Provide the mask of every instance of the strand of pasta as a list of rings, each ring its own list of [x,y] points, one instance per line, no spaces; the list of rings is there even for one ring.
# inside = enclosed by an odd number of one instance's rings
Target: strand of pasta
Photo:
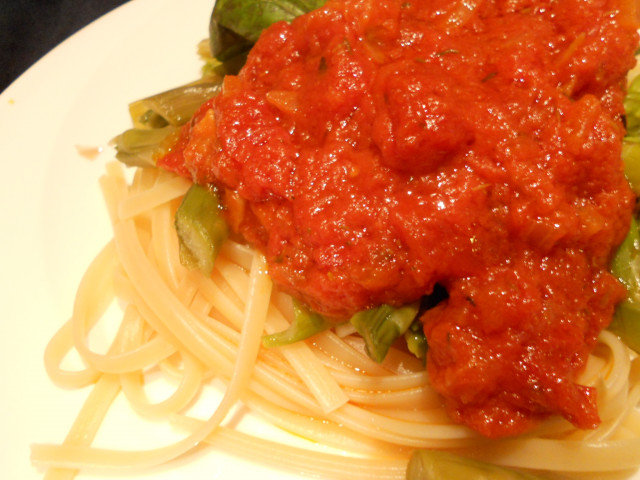
[[[74,317],[78,318],[79,314],[77,305],[85,300],[83,292],[91,296],[89,301],[83,303],[84,311],[82,315],[83,325],[90,327],[97,322],[114,298],[114,292],[111,280],[113,271],[117,262],[113,242],[109,242],[95,258],[85,273],[81,282],[82,291],[78,290],[74,307]],[[78,341],[78,322],[71,319],[55,334],[45,349],[45,369],[52,380],[58,385],[77,388],[88,385],[97,381],[99,374],[98,370],[88,365],[85,369],[72,371],[68,370],[63,370],[60,366],[64,358],[72,348],[84,343],[84,334],[81,342]],[[87,363],[80,348],[81,359]]]
[[[214,282],[230,300],[240,309],[244,303],[242,291],[246,295],[248,284],[247,269],[244,268],[232,262],[223,255],[219,255],[216,259],[211,277]]]
[[[87,347],[85,342],[81,343],[78,350],[82,350],[81,355],[91,366],[104,373],[112,373],[117,374],[140,370],[149,365],[153,365],[160,362],[175,353],[175,347],[160,336],[156,336],[136,347],[116,355],[103,355],[92,352]],[[125,310],[125,316],[140,317],[139,313],[133,305],[128,305]]]
[[[402,390],[381,390],[377,391],[354,389],[350,389],[346,390],[349,400],[361,406],[388,407],[393,407],[399,409],[411,409],[418,405],[422,408],[426,406],[438,406],[442,403],[430,387],[425,386]]]
[[[603,330],[598,337],[598,341],[602,344],[606,345],[611,351],[609,366],[610,369],[603,379],[605,383],[607,393],[612,394],[625,388],[628,381],[628,375],[630,367],[629,349],[624,345],[616,335],[609,331]]]
[[[466,441],[474,441],[478,436],[463,426],[451,424],[449,420],[446,424],[421,424],[383,416],[351,404],[347,404],[336,411],[330,413],[326,417],[337,423],[343,424],[354,431],[370,435],[374,438],[391,443],[418,448],[451,448],[457,445],[464,445]]]
[[[119,392],[120,386],[117,377],[113,375],[102,375],[95,384],[73,424],[62,445],[62,449],[66,445],[88,445],[93,440],[113,401]],[[73,468],[51,467],[46,470],[43,480],[71,480],[77,475],[79,467]],[[32,459],[36,461],[35,455],[32,451]]]
[[[118,209],[118,215],[122,220],[132,218],[141,213],[150,211],[157,206],[168,202],[185,194],[191,185],[187,180],[181,177],[176,176],[166,179],[163,183],[156,184],[155,188],[143,190],[139,193],[132,194],[123,199],[119,204]]]
[[[250,268],[250,261],[252,257],[252,249],[246,245],[241,244],[229,239],[221,246],[220,253],[230,260],[234,262],[238,265],[246,269]]]
[[[218,407],[208,420],[189,436],[169,446],[143,451],[121,451],[72,445],[61,446],[51,445],[33,445],[32,450],[32,459],[36,462],[68,468],[138,468],[162,464],[190,450],[216,429],[232,407],[238,400],[241,393],[248,383],[259,347],[268,306],[269,292],[272,283],[266,273],[264,258],[257,256],[252,269],[252,300],[248,302],[245,317],[246,322],[243,329],[233,376]]]
[[[200,363],[187,352],[181,352],[183,367],[182,380],[174,392],[169,397],[158,403],[150,403],[143,389],[144,377],[142,370],[134,371],[122,374],[120,378],[123,392],[133,409],[143,416],[153,418],[162,418],[183,409],[193,401],[202,387],[203,377],[203,369]],[[140,344],[143,338],[138,338]]]
[[[61,328],[57,331],[46,346],[44,356],[44,363],[46,372],[53,383],[59,386],[67,388],[80,388],[95,383],[101,374],[90,366],[80,370],[69,370],[61,368],[61,363],[69,352],[74,348],[73,335],[73,322],[70,320],[63,324]]]
[[[370,412],[391,418],[425,424],[438,424],[443,425],[450,421],[450,419],[443,407],[443,405],[437,405],[439,406],[426,409],[422,408],[419,406],[406,410],[396,408],[392,406],[386,407],[366,407]]]
[[[111,405],[120,390],[120,385],[117,376],[108,374],[100,376],[83,405],[69,431],[62,445],[90,445],[93,440]],[[113,269],[113,262],[105,261],[113,258],[114,251],[109,244],[94,261],[83,278],[83,282],[89,285],[89,289],[79,289],[76,296],[76,304],[81,303],[83,296],[101,286],[102,279],[109,276]],[[125,349],[130,337],[136,335],[135,328],[129,328],[134,320],[124,315],[116,335],[109,349],[107,354],[117,354]],[[48,468],[45,473],[44,480],[71,480],[78,474],[78,469],[58,468]],[[71,318],[73,323],[84,322],[84,320],[75,316]],[[96,274],[89,274],[89,271]]]
[[[117,264],[113,244],[109,243],[103,253],[96,258],[96,264],[89,267],[79,285],[77,299],[74,306],[73,338],[75,347],[83,359],[94,369],[101,372],[120,373],[140,369],[152,363],[156,363],[174,352],[176,348],[159,337],[151,340],[135,349],[123,352],[117,355],[106,355],[94,353],[87,345],[88,329],[97,322],[105,308],[96,309],[94,305],[102,303],[104,306],[113,301],[113,291],[112,284],[113,272]],[[125,311],[125,315],[137,316],[137,312],[129,306]],[[103,265],[107,260],[111,262],[109,266]]]
[[[165,205],[153,210],[150,215],[151,219],[152,239],[152,247],[160,275],[173,290],[177,289],[187,272],[185,268],[179,262],[177,237],[173,228],[173,209],[169,205]]]
[[[288,469],[297,472],[303,472],[329,478],[339,479],[362,478],[375,478],[393,480],[405,479],[406,459],[388,459],[384,454],[376,458],[368,457],[364,458],[326,453],[282,444],[251,436],[222,426],[216,433],[208,437],[206,441],[219,450],[266,464]],[[185,428],[192,429],[197,427],[198,421],[189,417],[181,417],[175,421]]]
[[[602,434],[596,438],[599,440],[608,440],[613,437],[618,427],[625,424],[626,420],[632,415],[640,402],[640,384],[636,383],[629,393],[626,403],[621,409],[619,414],[611,421],[609,425],[601,426]],[[640,431],[637,427],[633,430]]]
[[[370,455],[382,452],[388,455],[408,456],[408,450],[403,447],[374,439],[369,436],[354,432],[323,417],[308,416],[291,411],[251,392],[243,396],[243,401],[249,408],[271,424],[286,431],[293,433],[298,436],[318,443],[351,452]]]
[[[429,384],[428,376],[426,371],[415,373],[410,373],[399,375],[369,376],[349,370],[350,371],[333,371],[333,375],[341,385],[353,388],[364,388],[372,390],[401,390],[422,387]]]

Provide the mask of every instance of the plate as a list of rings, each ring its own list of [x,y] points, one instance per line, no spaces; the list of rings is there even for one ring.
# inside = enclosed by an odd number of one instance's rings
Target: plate
[[[3,383],[0,399],[0,478],[28,480],[42,479],[42,471],[31,465],[29,446],[33,443],[61,443],[88,391],[65,391],[54,386],[46,376],[43,364],[43,349],[53,334],[70,315],[76,288],[89,262],[112,235],[97,181],[113,153],[107,141],[130,125],[127,103],[198,78],[200,66],[195,45],[206,36],[212,2],[208,0],[135,0],[116,9],[71,37],[39,61],[0,95],[0,155],[4,169],[0,194],[3,213],[0,289],[4,315],[0,325],[0,373]],[[269,480],[302,478],[207,449],[151,471],[116,477],[163,480],[192,479],[227,479],[239,475]],[[163,425],[140,433],[124,421],[108,422],[98,439],[147,446],[146,440],[156,444],[170,434]],[[250,417],[241,420],[248,429],[271,436],[277,433]],[[101,472],[78,475],[79,479],[115,478]],[[116,402],[115,409],[126,408]]]
[[[127,106],[131,101],[192,81],[201,74],[196,44],[207,36],[212,0],[136,0],[119,7],[69,38],[34,65],[0,95],[0,156],[4,170],[0,192],[3,214],[0,290],[4,316],[0,326],[0,374],[3,381],[0,398],[0,479],[41,480],[43,472],[29,462],[31,443],[60,443],[64,438],[88,391],[66,391],[53,385],[44,371],[43,353],[48,340],[71,314],[75,290],[90,261],[112,235],[98,183],[105,165],[114,155],[107,142],[130,125]],[[232,478],[239,473],[265,479],[299,478],[208,450],[142,474],[125,474],[116,478],[151,478],[159,480]],[[123,439],[130,444],[140,441],[142,446],[161,443],[169,429],[163,426],[140,432],[130,430],[126,422],[110,422],[109,416],[97,439],[109,444],[109,440]],[[101,473],[77,478],[115,478]]]

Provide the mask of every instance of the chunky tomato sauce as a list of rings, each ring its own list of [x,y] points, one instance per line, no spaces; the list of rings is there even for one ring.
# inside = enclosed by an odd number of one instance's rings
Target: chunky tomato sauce
[[[593,428],[599,423],[594,390],[574,383],[600,330],[606,327],[625,290],[607,270],[611,256],[627,232],[634,199],[622,172],[621,151],[624,80],[637,43],[633,0],[469,0],[332,0],[324,7],[287,24],[279,22],[264,32],[238,76],[226,78],[221,95],[204,105],[160,164],[204,184],[216,184],[222,191],[232,229],[266,254],[271,275],[278,285],[328,316],[340,318],[382,303],[406,304],[431,293],[437,283],[447,290],[448,298],[421,316],[429,345],[427,367],[434,387],[441,393],[453,418],[491,437],[525,432],[550,413],[560,414],[580,428]]]

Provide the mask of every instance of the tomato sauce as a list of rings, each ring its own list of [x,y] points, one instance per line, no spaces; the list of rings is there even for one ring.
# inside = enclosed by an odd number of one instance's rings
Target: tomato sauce
[[[609,260],[628,229],[634,198],[625,179],[620,157],[625,74],[633,65],[637,41],[634,2],[627,0],[467,0],[340,0],[288,23],[277,23],[262,33],[239,76],[226,77],[221,95],[204,105],[182,132],[179,142],[159,164],[205,184],[215,184],[223,191],[227,217],[234,231],[266,254],[272,279],[280,286],[328,317],[345,318],[357,311],[383,303],[402,305],[430,294],[437,283],[448,291],[448,298],[421,316],[429,345],[427,366],[433,386],[442,394],[451,417],[492,438],[524,432],[550,414],[560,414],[582,429],[598,426],[595,390],[574,383],[601,329],[606,327],[625,290],[608,271]]]

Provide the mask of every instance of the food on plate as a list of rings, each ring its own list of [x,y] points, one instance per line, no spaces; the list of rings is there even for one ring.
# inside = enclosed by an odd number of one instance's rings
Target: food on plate
[[[613,22],[602,5],[579,8],[571,2],[524,4],[484,3],[471,10],[457,11],[450,2],[382,2],[340,1],[265,31],[250,52],[239,75],[225,77],[221,93],[201,107],[160,164],[198,183],[218,187],[231,228],[266,255],[271,277],[281,287],[320,313],[342,322],[361,311],[385,304],[401,307],[431,294],[438,283],[449,297],[421,314],[429,347],[427,366],[433,385],[446,399],[451,416],[490,437],[524,433],[550,413],[559,413],[582,429],[598,426],[595,390],[577,385],[574,378],[626,292],[609,271],[611,256],[627,233],[634,199],[621,167],[622,103],[626,73],[633,64],[637,37],[628,12],[619,11]]]
[[[228,0],[216,4],[210,31],[211,60],[203,80],[130,105],[135,127],[115,139],[120,161],[139,167],[129,185],[120,167],[111,164],[102,182],[114,227],[114,239],[90,268],[80,288],[73,319],[55,336],[46,354],[51,377],[68,386],[97,382],[113,396],[120,390],[143,415],[168,417],[191,434],[170,446],[132,453],[91,447],[85,418],[62,446],[34,446],[34,460],[59,467],[155,465],[183,454],[200,442],[225,443],[267,462],[274,450],[281,465],[332,478],[354,475],[402,478],[412,449],[447,450],[505,466],[560,472],[605,472],[639,467],[640,434],[637,345],[640,281],[637,273],[638,229],[634,219],[638,85],[626,86],[638,41],[636,3],[628,1],[490,2],[331,0],[323,6],[292,1],[288,9],[259,2]],[[284,430],[352,453],[304,461],[306,451],[248,437],[219,425],[238,400]],[[113,296],[127,301],[122,324],[108,355],[97,354],[88,347],[87,334]],[[221,402],[208,419],[196,419],[185,413],[213,375],[228,384]],[[151,367],[182,378],[174,395],[154,405],[139,385]],[[478,470],[482,464],[426,452],[415,454],[408,470],[438,462]],[[63,354],[74,345],[89,366],[85,371],[68,376],[58,368]]]

